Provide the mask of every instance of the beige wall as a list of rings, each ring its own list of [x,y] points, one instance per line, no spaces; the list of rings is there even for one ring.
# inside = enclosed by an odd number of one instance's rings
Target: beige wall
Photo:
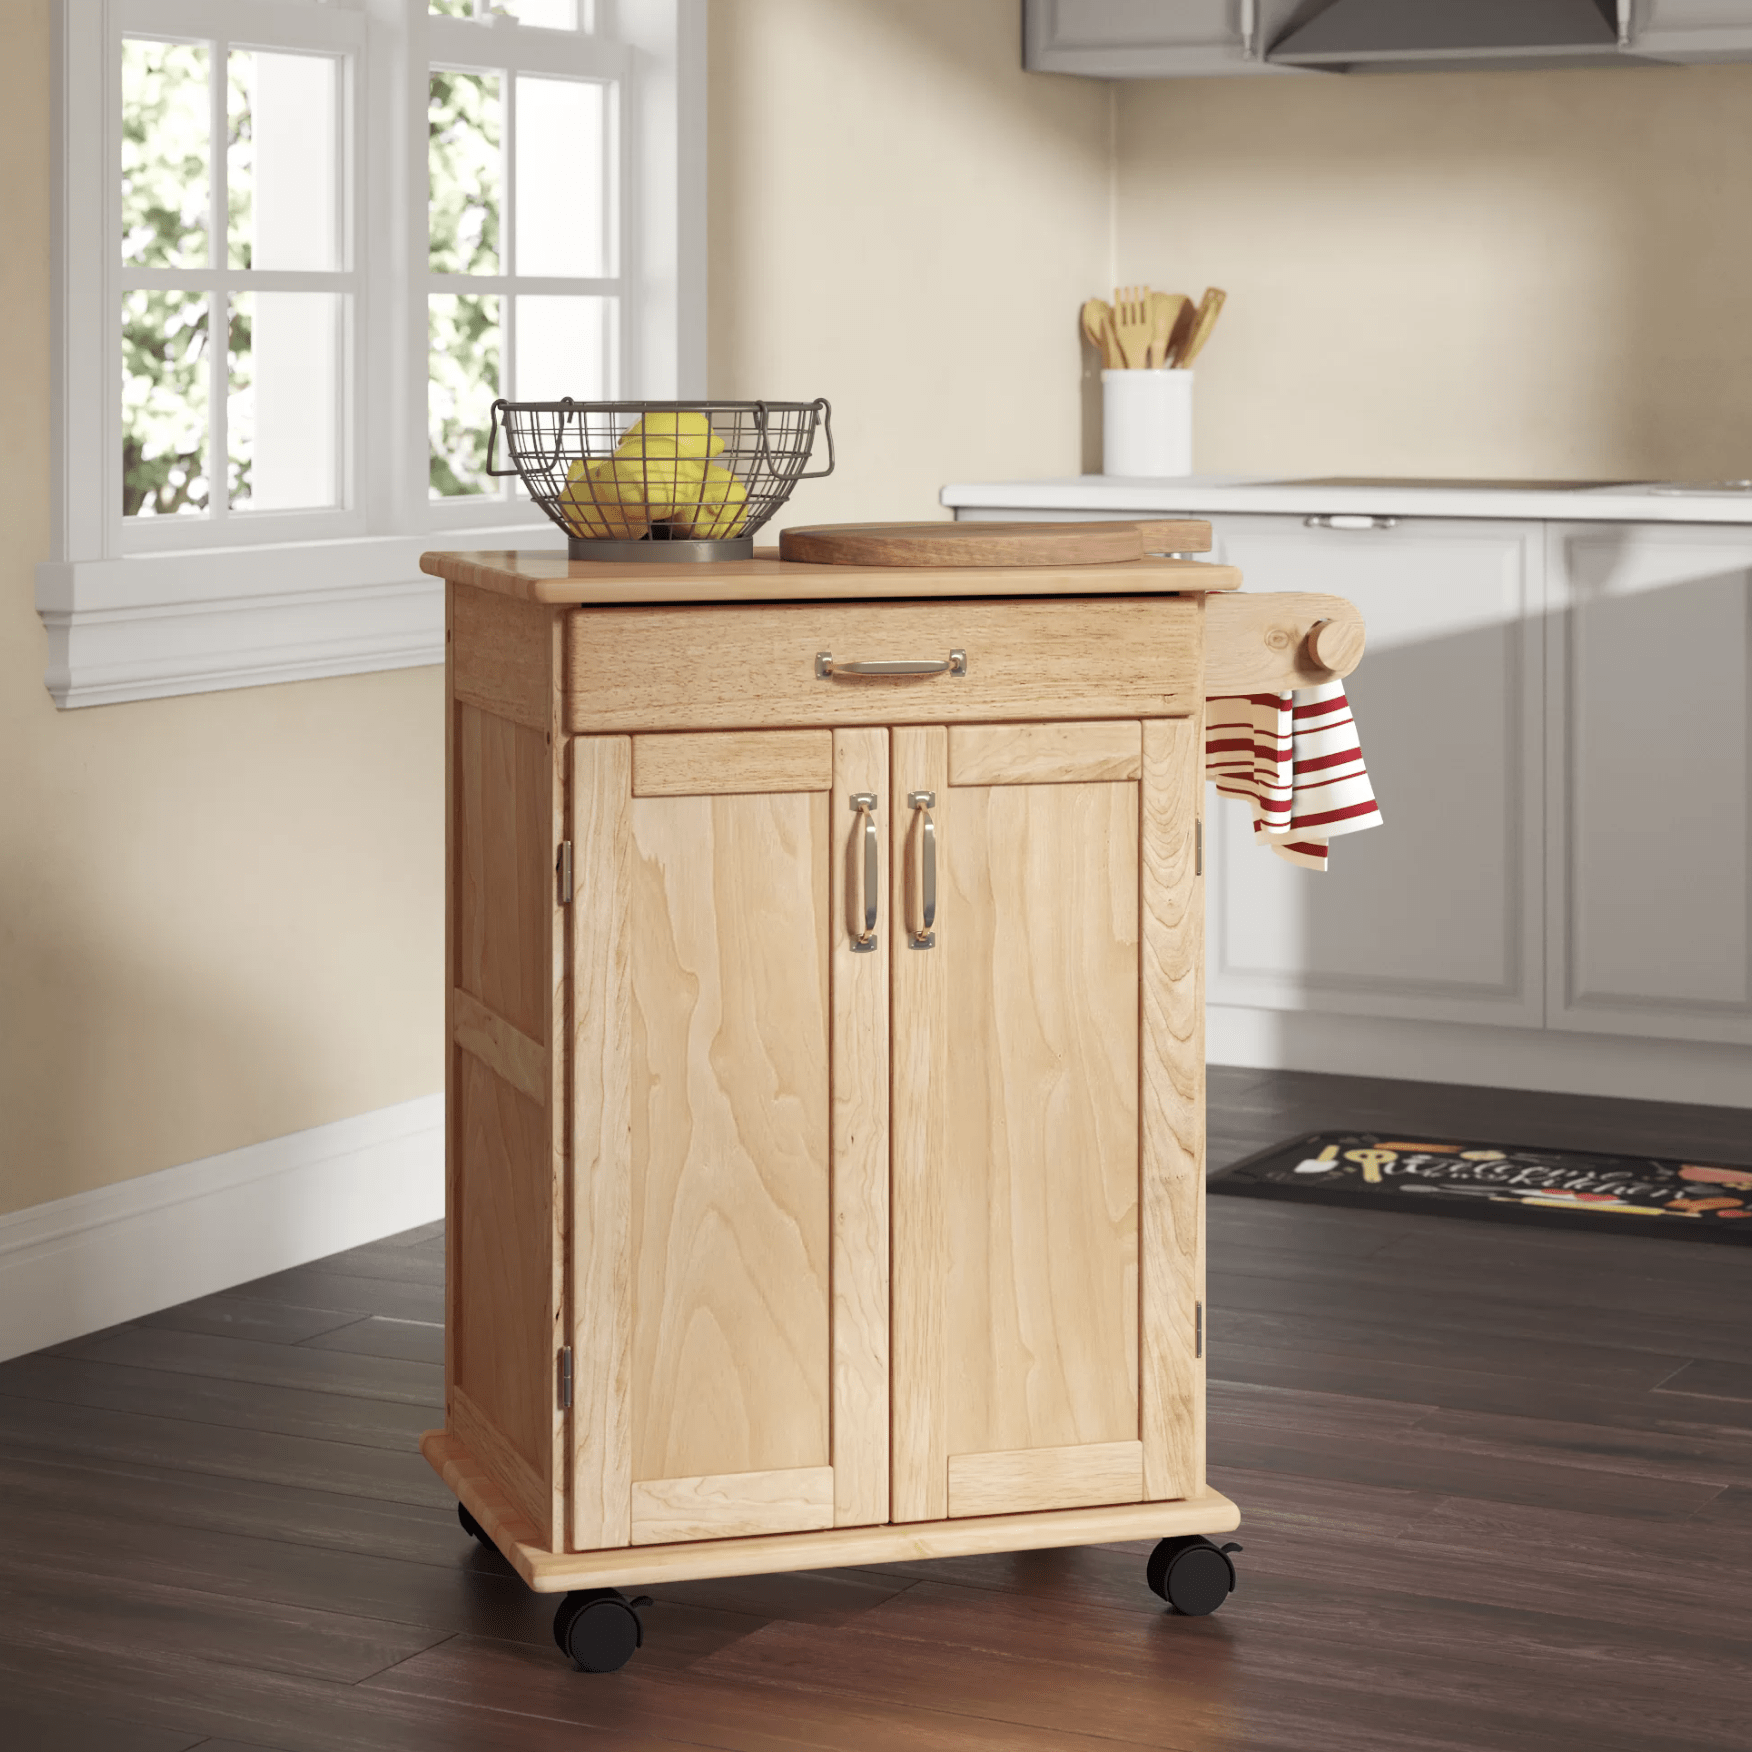
[[[715,397],[830,398],[841,460],[834,477],[797,491],[778,523],[942,517],[937,495],[944,482],[1078,472],[1081,393],[1076,309],[1097,285],[1107,262],[1109,95],[1097,82],[1026,75],[1021,69],[1018,0],[710,0],[710,390]]]
[[[1221,329],[1199,364],[1196,465],[1202,470],[1711,478],[1752,476],[1752,322],[1747,321],[1752,239],[1744,191],[1752,184],[1752,67],[1138,82],[1119,86],[1120,273],[1193,292],[1213,282],[1231,293]]]
[[[49,0],[13,0],[0,31],[0,149],[12,202],[0,272],[0,380],[8,387],[0,437],[0,1213],[423,1094],[441,1086],[442,701],[439,671],[417,671],[60,713],[43,690],[44,637],[33,607],[33,565],[49,553],[49,111]],[[711,148],[712,393],[833,398],[844,460],[835,478],[799,493],[793,513],[811,519],[933,516],[946,477],[1060,472],[1077,466],[1078,344],[1068,319],[1105,250],[1108,96],[1089,82],[1027,79],[1019,70],[1014,0],[712,0]]]
[[[0,32],[0,161],[7,166],[7,236],[0,258],[0,382],[6,386],[0,430],[0,1213],[428,1093],[441,1085],[442,671],[423,670],[58,713],[43,686],[44,634],[33,607],[34,563],[50,552],[49,355],[49,0],[10,0]]]

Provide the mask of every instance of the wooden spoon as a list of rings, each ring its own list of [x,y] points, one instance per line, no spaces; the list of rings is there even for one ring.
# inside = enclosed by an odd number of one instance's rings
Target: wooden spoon
[[[1179,368],[1188,368],[1207,342],[1226,300],[1226,293],[1220,289],[1208,287],[1197,309],[1187,340],[1177,355],[1176,363]]]
[[[1146,355],[1146,367],[1153,369],[1161,368],[1167,361],[1171,339],[1182,312],[1191,302],[1184,295],[1152,291],[1150,298],[1152,321],[1152,335]]]
[[[1165,350],[1165,363],[1170,369],[1180,364],[1180,356],[1190,336],[1197,308],[1191,299],[1179,294],[1182,300]]]
[[[1081,325],[1084,336],[1102,356],[1104,368],[1116,368],[1115,347],[1112,335],[1112,310],[1104,300],[1090,298],[1083,306],[1081,312]]]

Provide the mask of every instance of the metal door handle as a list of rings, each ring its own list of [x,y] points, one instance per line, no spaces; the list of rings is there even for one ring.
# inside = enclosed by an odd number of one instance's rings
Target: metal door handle
[[[908,942],[911,949],[931,949],[935,945],[934,927],[936,908],[936,846],[934,820],[931,812],[935,806],[935,792],[917,791],[908,794],[908,805],[919,813],[919,859],[909,898]]]
[[[1399,520],[1395,517],[1357,514],[1327,514],[1304,517],[1304,527],[1338,530],[1360,530],[1391,529],[1396,527]]]
[[[858,814],[862,836],[862,857],[853,846],[853,862],[860,876],[851,923],[851,948],[853,952],[874,952],[878,946],[879,850],[875,813],[878,798],[872,793],[856,793],[850,797],[850,807]]]
[[[951,651],[946,659],[890,659],[836,662],[829,651],[818,652],[816,659],[815,672],[818,678],[924,676],[940,674],[963,676],[968,672],[965,650],[956,649]]]

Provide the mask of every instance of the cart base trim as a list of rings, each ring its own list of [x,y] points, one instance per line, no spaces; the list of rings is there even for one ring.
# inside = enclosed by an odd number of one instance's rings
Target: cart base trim
[[[822,1568],[1231,1531],[1241,1524],[1239,1507],[1215,1490],[1176,1500],[705,1540],[560,1554],[544,1547],[527,1515],[515,1507],[468,1448],[452,1431],[432,1430],[421,1436],[422,1453],[525,1582],[538,1593]]]

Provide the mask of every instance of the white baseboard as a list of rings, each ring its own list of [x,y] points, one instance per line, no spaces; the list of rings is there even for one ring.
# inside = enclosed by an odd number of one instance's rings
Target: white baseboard
[[[435,1220],[444,1214],[443,1095],[435,1094],[0,1216],[0,1360],[10,1358]]]
[[[1214,1005],[1207,1010],[1206,1053],[1208,1063],[1267,1069],[1282,1069],[1745,1108],[1752,1107],[1752,1047],[1503,1027],[1292,1012]]]

